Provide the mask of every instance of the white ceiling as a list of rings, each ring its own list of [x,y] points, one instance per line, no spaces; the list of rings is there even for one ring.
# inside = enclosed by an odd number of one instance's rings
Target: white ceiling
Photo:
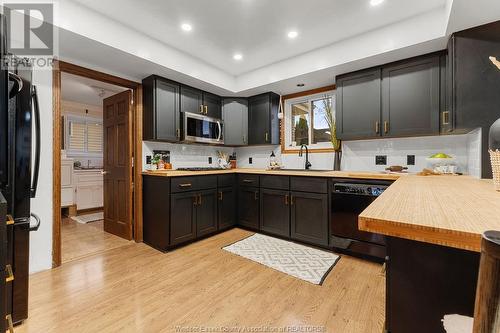
[[[102,100],[122,91],[126,90],[125,88],[98,81],[66,73],[61,73],[61,94],[62,100],[80,103],[98,107],[102,106]]]
[[[387,0],[377,7],[371,7],[368,0],[146,0],[67,0],[60,2],[54,23],[59,27],[59,55],[61,59],[138,81],[151,74],[157,74],[222,95],[249,95],[270,90],[285,94],[334,83],[335,75],[444,49],[450,33],[500,19],[500,0]],[[181,22],[189,22],[194,28],[189,34],[180,29]],[[300,32],[296,40],[287,39],[286,34],[291,28]],[[233,52],[242,52],[244,59],[238,62],[232,59]],[[303,88],[296,88],[299,81],[307,85]]]
[[[81,4],[154,39],[192,55],[232,75],[239,75],[276,62],[308,52],[335,42],[401,21],[444,6],[447,0],[388,0],[376,7],[371,7],[368,0],[240,0],[150,0],[146,1],[124,0],[75,0]],[[181,22],[188,22],[194,27],[188,34],[180,29]],[[296,30],[300,35],[292,41],[286,37],[289,30]],[[235,61],[232,57],[235,52],[243,53],[243,61]]]

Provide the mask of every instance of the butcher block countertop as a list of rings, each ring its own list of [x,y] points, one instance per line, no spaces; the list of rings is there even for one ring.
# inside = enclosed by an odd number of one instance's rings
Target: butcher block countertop
[[[317,171],[313,170],[309,171],[293,170],[272,170],[244,168],[237,168],[237,169],[203,171],[188,171],[166,170],[144,171],[142,175],[148,175],[168,177],[191,176],[212,175],[236,173],[247,174],[272,175],[297,176],[325,177],[336,178],[370,179],[379,180],[396,180],[402,176],[401,174],[393,174],[370,172],[360,172],[338,171]],[[404,173],[403,176],[407,176]]]
[[[500,230],[500,192],[495,191],[491,180],[480,180],[465,176],[411,176],[402,177],[393,184],[367,208],[359,216],[359,229],[380,234],[467,250],[480,252],[481,235],[486,230]]]

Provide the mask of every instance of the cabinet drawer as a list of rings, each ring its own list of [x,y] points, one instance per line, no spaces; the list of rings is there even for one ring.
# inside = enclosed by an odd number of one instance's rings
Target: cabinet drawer
[[[230,187],[234,186],[235,182],[235,175],[233,174],[228,174],[226,175],[219,175],[217,179],[217,184],[219,188],[226,187]]]
[[[291,177],[290,182],[290,189],[293,191],[309,192],[320,193],[327,193],[328,183],[326,178],[301,177]]]
[[[195,190],[197,190],[196,177],[173,177],[171,181],[171,192],[174,193],[181,192],[185,192]]]
[[[260,186],[264,188],[274,189],[287,190],[290,188],[290,177],[286,176],[278,176],[264,175],[260,177]]]
[[[85,183],[89,183],[102,182],[103,180],[103,176],[100,171],[97,173],[83,173],[77,174],[77,182],[78,184]]]
[[[248,174],[242,174],[238,175],[238,184],[241,186],[249,186],[258,187],[259,185],[259,177],[258,175]]]
[[[199,190],[208,189],[217,188],[217,176],[198,176],[200,177],[196,177],[196,181],[197,189]]]

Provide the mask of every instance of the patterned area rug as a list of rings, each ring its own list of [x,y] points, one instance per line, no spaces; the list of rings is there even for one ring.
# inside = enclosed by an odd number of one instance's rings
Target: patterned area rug
[[[103,214],[103,212],[97,212],[99,213],[95,213],[82,215],[71,217],[71,219],[79,223],[83,223],[82,224],[98,221],[99,221],[104,219]]]
[[[340,257],[332,253],[260,234],[256,234],[223,248],[225,250],[232,253],[259,263],[292,276],[314,284],[321,285],[328,274]]]

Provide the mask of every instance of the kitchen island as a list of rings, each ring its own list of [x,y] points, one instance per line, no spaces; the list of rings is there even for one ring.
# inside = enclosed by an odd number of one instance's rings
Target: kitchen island
[[[445,314],[459,314],[473,317],[476,287],[479,266],[481,235],[488,230],[500,230],[500,192],[495,192],[491,181],[476,179],[464,176],[409,176],[400,178],[364,211],[359,215],[359,229],[388,236],[387,252],[386,319],[387,332],[395,333],[430,332],[444,332],[441,320]]]

